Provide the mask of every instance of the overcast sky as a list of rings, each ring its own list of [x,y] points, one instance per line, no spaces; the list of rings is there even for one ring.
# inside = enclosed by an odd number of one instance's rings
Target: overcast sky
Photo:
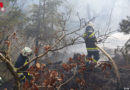
[[[129,13],[130,7],[129,8],[130,3],[130,0],[68,0],[68,2],[70,2],[73,7],[73,9],[75,12],[76,15],[76,12],[79,12],[81,17],[86,18],[87,18],[87,9],[89,6],[90,12],[91,17],[96,16],[97,18],[96,17],[96,22],[94,23],[98,24],[98,27],[100,24],[104,24],[102,25],[106,24],[109,18],[111,11],[111,10],[113,11],[112,14],[112,18],[111,20],[113,25],[112,26],[113,28],[117,28],[118,24],[122,19],[126,18],[126,16],[130,16],[130,11]]]

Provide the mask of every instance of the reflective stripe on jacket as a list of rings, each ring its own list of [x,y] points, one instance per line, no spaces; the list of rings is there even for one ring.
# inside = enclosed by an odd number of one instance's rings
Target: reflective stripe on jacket
[[[96,34],[94,32],[92,33],[88,36],[88,34],[86,33],[84,33],[83,37],[87,37],[90,38],[94,36]]]
[[[86,48],[88,52],[89,51],[97,51],[99,49],[97,48]]]
[[[90,60],[86,58],[85,61],[87,62],[91,62],[91,61],[96,63],[97,61],[96,60],[92,58],[92,60]]]

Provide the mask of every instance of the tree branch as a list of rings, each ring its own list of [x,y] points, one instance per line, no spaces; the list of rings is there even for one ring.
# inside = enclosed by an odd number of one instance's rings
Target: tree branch
[[[60,85],[57,89],[58,90],[60,90],[61,87],[69,82],[75,77],[77,70],[77,64],[75,68],[74,67],[74,72],[72,77],[71,77],[66,81]]]
[[[17,74],[13,65],[10,61],[12,60],[7,59],[1,52],[0,54],[0,60],[2,60],[5,64],[6,62],[7,67],[11,73],[13,75],[16,82],[16,87],[17,85],[16,89],[19,90],[20,90],[20,80],[18,74]]]

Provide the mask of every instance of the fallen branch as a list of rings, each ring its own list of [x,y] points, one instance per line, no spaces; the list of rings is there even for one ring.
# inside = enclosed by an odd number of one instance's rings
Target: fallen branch
[[[48,54],[49,50],[50,52],[52,48],[53,49],[65,36],[64,31],[62,35],[58,40],[57,40],[55,44],[51,47],[44,53],[36,57],[35,57],[31,60],[29,60],[29,62],[23,66],[18,69],[17,72],[28,65],[29,64],[33,62],[34,61],[35,61],[44,56],[47,54]]]
[[[77,65],[74,69],[74,72],[72,77],[71,77],[66,81],[60,85],[57,89],[58,90],[60,90],[61,87],[69,82],[75,77],[77,70]]]
[[[17,74],[13,65],[10,61],[12,60],[6,58],[1,52],[0,54],[0,60],[2,60],[5,64],[6,62],[7,67],[11,73],[13,75],[16,82],[16,90],[20,90],[20,80],[18,74]]]

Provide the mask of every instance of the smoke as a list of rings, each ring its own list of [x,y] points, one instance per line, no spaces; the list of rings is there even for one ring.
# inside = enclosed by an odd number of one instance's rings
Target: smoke
[[[128,0],[69,0],[69,1],[73,6],[73,12],[74,10],[73,14],[74,12],[75,16],[78,11],[80,15],[80,17],[85,18],[86,18],[87,21],[88,19],[89,18],[96,17],[96,19],[94,23],[95,25],[95,30],[101,30],[99,31],[103,34],[105,31],[108,24],[110,23],[111,32],[112,31],[114,31],[119,29],[119,24],[121,21],[121,20],[126,18],[126,16],[130,16],[130,12],[129,11],[130,9],[129,4],[130,6],[130,1]],[[125,35],[121,33],[117,33],[119,32],[112,34],[110,37],[106,42],[109,42],[104,45],[107,47],[108,47],[114,48],[118,46],[123,46],[124,44],[130,37]],[[76,46],[77,49],[76,50],[86,51],[84,45],[80,46]],[[75,17],[73,17],[73,20],[79,20]],[[123,38],[123,40],[119,38],[119,37]],[[77,48],[80,47],[79,49]],[[111,46],[112,44],[112,47]]]
[[[127,16],[129,16],[130,14],[129,10],[130,8],[129,6],[130,2],[129,0],[70,0],[67,2],[70,2],[72,4],[75,15],[76,15],[77,12],[79,12],[81,17],[86,18],[87,20],[88,16],[88,7],[89,9],[90,17],[96,16],[96,22],[95,20],[96,28],[104,27],[104,29],[107,22],[108,22],[111,11],[112,10],[111,26],[113,29],[117,29],[118,27],[119,22],[124,18]]]

